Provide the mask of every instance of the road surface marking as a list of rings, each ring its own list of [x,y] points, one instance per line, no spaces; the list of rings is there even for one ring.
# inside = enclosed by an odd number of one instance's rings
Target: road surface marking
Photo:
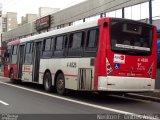
[[[10,105],[9,104],[1,100],[0,99],[0,103],[6,106]]]
[[[140,115],[133,113],[120,110],[111,108],[105,107],[102,106],[89,103],[80,101],[67,98],[54,95],[46,93],[41,92],[39,91],[26,88],[11,84],[2,82],[0,80],[0,84],[2,84],[10,86],[24,90],[40,94],[51,97],[67,101],[75,103],[82,105],[88,106],[91,107],[100,109],[113,112],[117,113],[122,114],[133,116],[141,119],[143,118],[145,119],[156,120],[160,120],[159,118],[156,118],[144,115]]]

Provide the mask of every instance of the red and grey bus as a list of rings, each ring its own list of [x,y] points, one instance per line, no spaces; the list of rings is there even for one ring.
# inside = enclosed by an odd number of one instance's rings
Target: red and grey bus
[[[110,18],[101,18],[101,19],[84,23],[79,25],[66,27],[66,28],[59,29],[22,39],[14,41],[8,43],[8,47],[9,59],[8,64],[5,68],[5,76],[10,78],[12,82],[19,80],[27,82],[31,82],[39,84],[43,84],[46,91],[50,92],[52,90],[53,86],[59,94],[63,95],[67,89],[71,90],[84,91],[109,92],[142,92],[153,91],[154,89],[156,77],[157,57],[157,32],[156,27],[148,24],[136,21],[126,19]]]

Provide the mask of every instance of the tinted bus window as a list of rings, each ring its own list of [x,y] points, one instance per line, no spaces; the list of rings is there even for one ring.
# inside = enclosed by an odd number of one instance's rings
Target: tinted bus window
[[[62,50],[63,48],[64,37],[62,36],[60,36],[56,38],[56,47],[55,45],[56,50]]]
[[[92,29],[94,30],[89,30],[88,32],[87,45],[88,48],[93,48],[97,47],[98,39],[98,29]]]
[[[17,46],[13,46],[13,55],[16,55],[17,53]]]
[[[26,48],[26,53],[31,53],[32,51],[32,45],[34,44],[30,43],[27,43]]]
[[[18,46],[13,46],[12,51],[12,59],[11,57],[12,64],[16,64],[17,62],[17,52]]]
[[[45,41],[45,45],[44,43],[45,47],[44,51],[50,51],[51,49],[52,39],[48,38],[50,39],[46,39]]]
[[[153,28],[147,25],[141,25],[134,23],[126,22],[128,23],[121,21],[113,21],[115,22],[111,22],[111,47],[113,51],[121,53],[127,54],[149,55],[151,54],[151,50],[153,38]]]
[[[25,64],[31,64],[32,62],[32,55],[33,43],[27,43],[26,48],[25,62]]]
[[[84,40],[83,39],[83,32],[81,32],[77,33],[71,34],[70,38],[69,47],[74,49],[81,48],[83,45]]]

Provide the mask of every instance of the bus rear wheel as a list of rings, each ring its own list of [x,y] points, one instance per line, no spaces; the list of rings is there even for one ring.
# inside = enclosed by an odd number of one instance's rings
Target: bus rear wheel
[[[50,73],[48,72],[46,72],[44,76],[44,87],[45,91],[50,92],[52,91],[52,78]]]
[[[65,95],[66,91],[65,86],[65,79],[63,74],[61,73],[59,74],[58,75],[56,81],[56,89],[57,93],[61,95]]]

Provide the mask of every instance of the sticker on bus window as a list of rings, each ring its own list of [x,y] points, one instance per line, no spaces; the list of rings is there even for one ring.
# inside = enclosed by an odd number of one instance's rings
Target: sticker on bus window
[[[114,63],[125,64],[125,55],[114,54]]]

